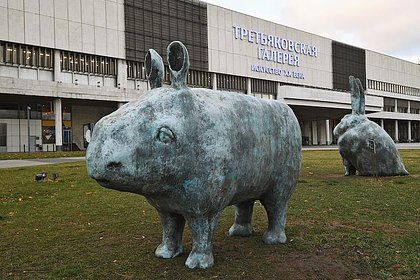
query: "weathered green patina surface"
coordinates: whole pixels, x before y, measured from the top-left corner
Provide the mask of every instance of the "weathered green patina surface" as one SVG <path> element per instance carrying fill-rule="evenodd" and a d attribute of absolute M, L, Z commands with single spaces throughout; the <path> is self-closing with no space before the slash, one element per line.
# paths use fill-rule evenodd
<path fill-rule="evenodd" d="M 342 157 L 346 176 L 358 174 L 365 176 L 385 176 L 408 175 L 398 151 L 391 137 L 378 125 L 374 122 L 370 121 L 365 115 L 365 94 L 360 80 L 350 76 L 349 80 L 351 92 L 351 99 L 352 113 L 343 117 L 341 121 L 334 129 L 334 134 L 338 139 L 339 151 Z"/>
<path fill-rule="evenodd" d="M 156 87 L 143 95 L 137 101 L 129 103 L 99 121 L 94 128 L 93 136 L 86 155 L 89 175 L 105 187 L 144 195 L 159 213 L 163 227 L 163 238 L 155 253 L 157 257 L 170 258 L 183 254 L 182 237 L 185 221 L 192 231 L 193 246 L 185 265 L 191 268 L 207 268 L 214 264 L 212 250 L 213 235 L 221 212 L 227 205 L 236 205 L 235 221 L 229 231 L 230 235 L 249 236 L 252 232 L 251 220 L 254 201 L 259 199 L 267 210 L 269 226 L 263 237 L 265 244 L 286 243 L 285 227 L 288 201 L 294 191 L 299 176 L 301 160 L 301 132 L 295 115 L 287 105 L 280 101 L 259 99 L 248 95 L 201 89 L 191 89 L 186 86 L 186 77 L 189 65 L 188 51 L 181 42 L 172 42 L 168 47 L 168 61 L 171 74 L 171 87 Z M 146 57 L 146 68 L 151 85 L 160 85 L 155 79 L 163 78 L 151 73 L 163 73 L 163 64 L 154 51 Z"/>

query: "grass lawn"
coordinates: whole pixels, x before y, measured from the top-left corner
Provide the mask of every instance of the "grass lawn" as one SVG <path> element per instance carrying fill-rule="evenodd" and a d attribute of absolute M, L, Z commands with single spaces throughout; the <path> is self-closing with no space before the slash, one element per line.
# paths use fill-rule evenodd
<path fill-rule="evenodd" d="M 84 162 L 9 169 L 0 169 L 0 279 L 241 279 L 420 279 L 420 150 L 405 150 L 401 152 L 410 176 L 381 178 L 353 177 L 344 177 L 341 160 L 337 151 L 304 151 L 301 176 L 298 187 L 291 200 L 286 231 L 289 240 L 286 244 L 270 246 L 262 244 L 261 238 L 267 224 L 264 208 L 257 202 L 254 213 L 254 234 L 248 238 L 233 238 L 226 235 L 234 216 L 233 208 L 229 207 L 224 211 L 215 236 L 214 247 L 215 266 L 207 270 L 189 270 L 183 265 L 191 248 L 191 237 L 188 228 L 183 236 L 187 252 L 175 259 L 163 260 L 154 257 L 154 251 L 161 239 L 161 228 L 157 213 L 142 196 L 105 189 L 87 177 Z M 47 181 L 38 183 L 34 181 L 35 174 L 42 171 L 61 174 L 58 182 Z"/>

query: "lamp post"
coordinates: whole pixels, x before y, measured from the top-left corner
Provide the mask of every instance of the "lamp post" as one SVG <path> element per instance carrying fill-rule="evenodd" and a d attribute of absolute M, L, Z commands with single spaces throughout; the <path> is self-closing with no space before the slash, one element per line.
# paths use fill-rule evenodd
<path fill-rule="evenodd" d="M 28 154 L 30 154 L 30 113 L 31 107 L 29 106 L 27 106 L 27 113 L 28 129 Z"/>

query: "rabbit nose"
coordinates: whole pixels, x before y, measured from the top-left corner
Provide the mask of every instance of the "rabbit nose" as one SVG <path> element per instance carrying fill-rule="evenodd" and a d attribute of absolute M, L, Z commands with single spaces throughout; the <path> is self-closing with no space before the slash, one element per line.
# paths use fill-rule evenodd
<path fill-rule="evenodd" d="M 120 162 L 113 161 L 109 162 L 106 166 L 106 168 L 109 170 L 116 170 L 121 168 L 122 167 L 122 163 Z"/>

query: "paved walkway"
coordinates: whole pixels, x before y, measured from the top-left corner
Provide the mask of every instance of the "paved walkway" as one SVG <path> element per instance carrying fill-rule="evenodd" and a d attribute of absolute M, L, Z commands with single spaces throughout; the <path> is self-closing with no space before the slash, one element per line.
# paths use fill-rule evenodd
<path fill-rule="evenodd" d="M 64 157 L 60 158 L 50 158 L 36 159 L 14 160 L 0 160 L 0 168 L 9 168 L 18 167 L 33 166 L 51 164 L 70 162 L 80 161 L 84 161 L 86 157 Z"/>
<path fill-rule="evenodd" d="M 322 145 L 318 146 L 303 146 L 302 150 L 338 150 L 338 146 L 336 145 Z M 396 146 L 398 150 L 411 149 L 420 149 L 420 143 L 397 143 Z"/>
<path fill-rule="evenodd" d="M 33 166 L 51 164 L 70 162 L 80 161 L 84 161 L 86 157 L 64 157 L 60 158 L 52 158 L 36 159 L 14 160 L 0 160 L 0 168 L 9 168 L 18 167 Z M 327 146 L 304 146 L 302 150 L 336 150 L 338 149 L 336 145 L 331 145 Z M 397 143 L 396 145 L 398 149 L 420 149 L 420 143 Z"/>

